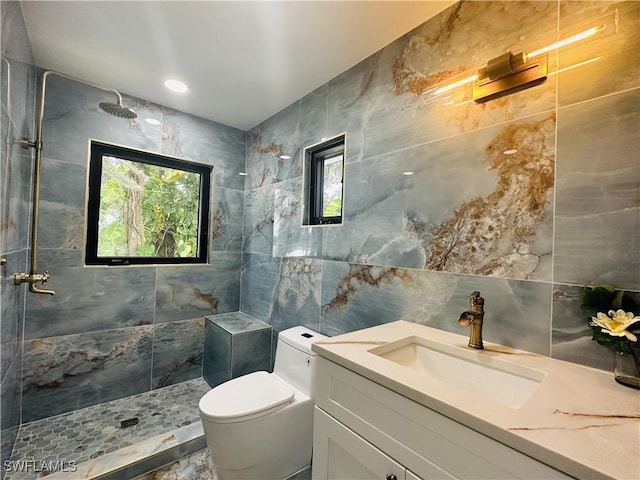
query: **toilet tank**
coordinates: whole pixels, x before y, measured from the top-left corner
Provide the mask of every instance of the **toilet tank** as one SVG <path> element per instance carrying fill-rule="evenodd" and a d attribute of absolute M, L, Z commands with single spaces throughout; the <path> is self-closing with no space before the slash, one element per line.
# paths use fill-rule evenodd
<path fill-rule="evenodd" d="M 302 326 L 298 326 L 280 332 L 278 336 L 274 373 L 286 382 L 306 395 L 313 398 L 313 383 L 315 375 L 316 361 L 316 355 L 311 349 L 311 345 L 315 342 L 322 339 L 326 339 L 327 337 Z"/>

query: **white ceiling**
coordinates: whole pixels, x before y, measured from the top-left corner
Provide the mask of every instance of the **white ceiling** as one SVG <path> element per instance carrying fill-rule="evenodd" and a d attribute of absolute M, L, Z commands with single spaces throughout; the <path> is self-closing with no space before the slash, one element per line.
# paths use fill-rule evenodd
<path fill-rule="evenodd" d="M 454 3 L 450 1 L 324 1 L 23 1 L 22 6 L 36 64 L 41 67 L 55 70 L 119 90 L 124 93 L 245 130 L 249 129 L 336 76 Z M 177 78 L 188 84 L 190 91 L 185 94 L 173 94 L 162 85 L 167 78 Z"/>

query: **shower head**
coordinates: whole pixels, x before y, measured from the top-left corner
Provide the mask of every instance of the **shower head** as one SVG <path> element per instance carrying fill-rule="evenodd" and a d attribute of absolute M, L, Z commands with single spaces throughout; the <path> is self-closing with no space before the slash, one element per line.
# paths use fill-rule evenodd
<path fill-rule="evenodd" d="M 137 115 L 134 111 L 129 108 L 125 107 L 120 103 L 115 103 L 103 102 L 99 104 L 100 108 L 106 112 L 117 117 L 127 119 L 133 119 L 137 117 Z"/>

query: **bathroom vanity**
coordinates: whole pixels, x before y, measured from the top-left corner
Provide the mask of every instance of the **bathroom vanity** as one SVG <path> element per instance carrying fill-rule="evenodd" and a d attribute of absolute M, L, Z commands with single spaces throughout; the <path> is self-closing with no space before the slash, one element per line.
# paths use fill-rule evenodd
<path fill-rule="evenodd" d="M 484 351 L 467 348 L 467 337 L 403 321 L 399 321 L 330 338 L 314 344 L 313 348 L 320 356 L 316 375 L 313 466 L 313 479 L 379 478 L 389 480 L 415 479 L 502 478 L 560 479 L 565 478 L 640 478 L 640 392 L 619 385 L 605 372 L 486 342 Z"/>

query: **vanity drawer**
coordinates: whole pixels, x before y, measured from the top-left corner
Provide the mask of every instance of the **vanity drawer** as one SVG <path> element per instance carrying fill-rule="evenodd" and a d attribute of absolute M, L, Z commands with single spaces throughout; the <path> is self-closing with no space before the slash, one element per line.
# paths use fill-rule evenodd
<path fill-rule="evenodd" d="M 369 380 L 324 358 L 319 358 L 316 380 L 316 405 L 422 478 L 430 478 L 435 466 L 459 478 L 494 478 L 569 479 L 566 475 L 538 461 Z"/>

